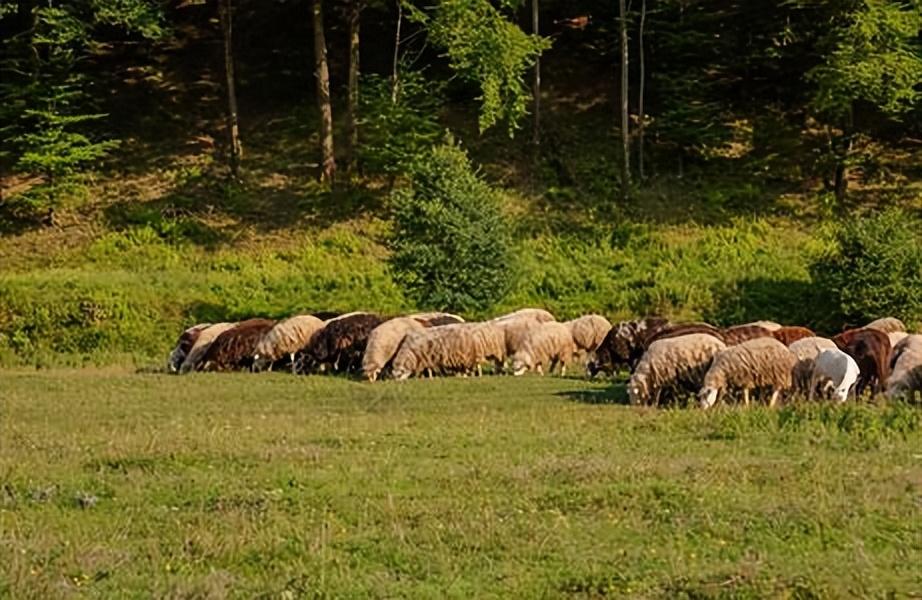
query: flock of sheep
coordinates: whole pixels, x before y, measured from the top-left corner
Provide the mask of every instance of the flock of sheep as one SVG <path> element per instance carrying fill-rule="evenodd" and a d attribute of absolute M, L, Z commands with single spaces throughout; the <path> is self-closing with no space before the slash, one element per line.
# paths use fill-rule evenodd
<path fill-rule="evenodd" d="M 483 322 L 470 322 L 450 313 L 421 313 L 391 318 L 365 312 L 300 315 L 279 321 L 252 319 L 238 323 L 198 324 L 183 331 L 168 361 L 170 372 L 289 369 L 300 374 L 324 372 L 360 373 L 371 382 L 386 376 L 400 380 L 423 375 L 481 375 L 484 364 L 492 364 L 494 373 L 563 373 L 571 363 L 582 362 L 591 376 L 627 368 L 632 373 L 627 387 L 632 404 L 655 404 L 696 394 L 702 408 L 711 408 L 722 398 L 738 397 L 747 405 L 751 395 L 760 395 L 771 407 L 795 393 L 811 398 L 819 396 L 843 402 L 851 395 L 859 396 L 866 390 L 894 397 L 922 392 L 922 334 L 909 334 L 900 320 L 886 317 L 826 339 L 803 327 L 787 327 L 766 320 L 722 329 L 705 323 L 674 323 L 655 317 L 613 324 L 595 313 L 560 323 L 546 309 L 526 308 Z"/>

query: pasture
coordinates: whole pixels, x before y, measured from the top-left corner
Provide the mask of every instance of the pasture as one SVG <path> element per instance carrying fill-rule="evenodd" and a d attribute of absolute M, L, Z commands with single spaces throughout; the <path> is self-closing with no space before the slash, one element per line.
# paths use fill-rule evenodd
<path fill-rule="evenodd" d="M 623 384 L 572 378 L 530 377 L 451 378 L 368 384 L 337 377 L 295 377 L 279 374 L 197 374 L 185 377 L 87 369 L 0 372 L 0 596 L 19 598 L 98 597 L 526 597 L 907 597 L 922 592 L 922 410 L 904 403 L 793 406 L 774 411 L 763 408 L 661 409 L 627 407 Z"/>

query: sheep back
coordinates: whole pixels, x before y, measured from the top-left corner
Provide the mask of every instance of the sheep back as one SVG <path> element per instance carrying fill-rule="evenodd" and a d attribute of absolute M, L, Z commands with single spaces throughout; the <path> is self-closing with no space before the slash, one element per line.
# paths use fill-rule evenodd
<path fill-rule="evenodd" d="M 244 321 L 218 335 L 205 353 L 202 363 L 203 369 L 220 371 L 247 368 L 251 365 L 256 346 L 263 335 L 275 325 L 275 321 L 259 318 Z"/>
<path fill-rule="evenodd" d="M 869 323 L 865 327 L 865 329 L 873 329 L 884 333 L 905 332 L 907 329 L 904 323 L 900 319 L 893 317 L 884 317 L 875 320 Z"/>
<path fill-rule="evenodd" d="M 588 352 L 593 352 L 598 348 L 613 326 L 604 316 L 593 314 L 582 316 L 576 319 L 566 322 L 566 324 L 569 328 L 574 342 L 579 349 Z"/>
<path fill-rule="evenodd" d="M 772 336 L 783 344 L 788 347 L 793 343 L 801 339 L 813 337 L 817 335 L 808 328 L 795 326 L 791 326 L 787 327 L 782 327 L 771 332 Z"/>
<path fill-rule="evenodd" d="M 739 344 L 749 340 L 772 336 L 772 332 L 765 328 L 760 326 L 750 325 L 740 325 L 731 327 L 724 329 L 721 333 L 721 338 L 727 346 L 731 346 Z"/>

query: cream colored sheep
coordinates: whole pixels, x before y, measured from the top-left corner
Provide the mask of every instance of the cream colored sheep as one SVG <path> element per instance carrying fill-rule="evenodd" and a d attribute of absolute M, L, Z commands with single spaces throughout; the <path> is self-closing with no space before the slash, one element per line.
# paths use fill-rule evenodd
<path fill-rule="evenodd" d="M 190 350 L 179 369 L 179 373 L 187 373 L 194 370 L 198 370 L 212 342 L 221 334 L 237 325 L 237 323 L 224 322 L 211 325 L 201 331 L 197 338 L 195 343 Z"/>
<path fill-rule="evenodd" d="M 513 374 L 517 376 L 521 375 L 528 371 L 535 371 L 543 375 L 546 367 L 548 374 L 559 364 L 561 368 L 559 373 L 564 374 L 567 366 L 572 359 L 577 350 L 570 327 L 563 323 L 547 322 L 531 330 L 522 343 L 521 349 L 516 352 L 512 359 L 512 366 Z"/>
<path fill-rule="evenodd" d="M 596 314 L 590 314 L 578 318 L 565 323 L 569 328 L 574 341 L 579 350 L 588 353 L 594 352 L 602 342 L 612 327 L 611 323 L 604 317 Z"/>
<path fill-rule="evenodd" d="M 792 375 L 794 388 L 803 393 L 808 393 L 810 381 L 812 377 L 816 357 L 824 350 L 837 348 L 836 344 L 830 339 L 821 337 L 806 337 L 791 343 L 788 347 L 797 359 Z"/>
<path fill-rule="evenodd" d="M 524 341 L 533 329 L 537 329 L 543 323 L 531 317 L 520 317 L 489 322 L 499 328 L 504 332 L 505 340 L 505 348 L 507 356 L 511 357 L 521 348 Z"/>
<path fill-rule="evenodd" d="M 900 320 L 893 317 L 884 317 L 868 323 L 865 327 L 867 329 L 874 329 L 885 333 L 902 332 L 906 332 L 906 325 Z"/>
<path fill-rule="evenodd" d="M 795 355 L 784 344 L 773 338 L 762 337 L 749 340 L 737 345 L 726 348 L 715 356 L 710 367 L 704 377 L 703 385 L 699 393 L 699 401 L 703 409 L 711 408 L 717 401 L 721 393 L 727 393 L 738 390 L 742 392 L 744 404 L 749 406 L 749 392 L 756 390 L 771 391 L 769 406 L 774 407 L 781 395 L 792 387 L 792 371 L 797 360 Z"/>
<path fill-rule="evenodd" d="M 900 342 L 904 339 L 910 335 L 906 331 L 900 331 L 898 332 L 892 332 L 887 334 L 890 342 L 891 348 L 895 349 Z"/>
<path fill-rule="evenodd" d="M 411 376 L 427 373 L 431 376 L 432 372 L 480 373 L 482 361 L 491 360 L 499 366 L 505 358 L 504 335 L 502 329 L 491 323 L 464 323 L 427 328 L 407 334 L 394 359 L 392 370 L 395 379 L 405 379 Z"/>
<path fill-rule="evenodd" d="M 676 394 L 682 391 L 697 391 L 702 385 L 704 376 L 710 366 L 714 356 L 727 347 L 722 341 L 709 334 L 696 333 L 658 340 L 649 345 L 628 383 L 628 393 L 632 404 L 648 404 L 651 400 L 658 403 L 663 392 Z"/>
<path fill-rule="evenodd" d="M 318 318 L 311 315 L 298 315 L 279 322 L 264 334 L 257 344 L 253 358 L 253 365 L 255 370 L 271 369 L 271 364 L 287 355 L 290 359 L 294 369 L 294 357 L 297 352 L 306 346 L 314 335 L 324 327 L 324 322 Z"/>
<path fill-rule="evenodd" d="M 754 326 L 761 327 L 770 331 L 771 332 L 777 331 L 784 326 L 774 321 L 760 320 L 755 322 L 746 323 L 745 326 Z"/>
<path fill-rule="evenodd" d="M 546 310 L 537 308 L 525 308 L 507 314 L 496 317 L 491 320 L 493 322 L 509 320 L 526 319 L 532 319 L 542 323 L 556 321 L 555 317 L 551 313 Z"/>
<path fill-rule="evenodd" d="M 362 362 L 363 375 L 370 381 L 375 381 L 387 365 L 395 356 L 406 335 L 412 331 L 424 329 L 423 324 L 414 317 L 403 317 L 388 320 L 377 327 L 370 333 Z"/>
<path fill-rule="evenodd" d="M 426 312 L 422 313 L 416 313 L 406 316 L 419 321 L 428 327 L 434 326 L 438 326 L 456 323 L 462 323 L 466 321 L 463 317 L 451 313 L 439 312 Z"/>
<path fill-rule="evenodd" d="M 911 396 L 916 392 L 922 392 L 922 334 L 911 334 L 898 343 L 893 352 L 894 359 L 893 368 L 888 383 L 886 393 L 889 397 Z"/>

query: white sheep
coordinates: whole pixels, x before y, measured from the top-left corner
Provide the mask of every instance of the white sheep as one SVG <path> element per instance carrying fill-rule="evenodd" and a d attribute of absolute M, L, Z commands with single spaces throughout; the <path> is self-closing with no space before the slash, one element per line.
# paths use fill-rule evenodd
<path fill-rule="evenodd" d="M 589 314 L 572 320 L 565 323 L 569 328 L 574 342 L 579 350 L 588 353 L 594 352 L 602 342 L 612 327 L 611 323 L 604 317 L 596 314 Z"/>
<path fill-rule="evenodd" d="M 894 317 L 884 317 L 875 320 L 869 323 L 864 327 L 867 329 L 874 329 L 885 333 L 902 332 L 906 332 L 906 326 L 902 321 Z"/>
<path fill-rule="evenodd" d="M 761 327 L 770 331 L 771 332 L 777 331 L 784 326 L 774 321 L 763 320 L 759 320 L 753 322 L 747 323 L 743 326 L 754 326 Z"/>
<path fill-rule="evenodd" d="M 722 392 L 741 390 L 745 406 L 750 404 L 749 392 L 760 390 L 771 393 L 769 406 L 774 407 L 781 395 L 792 387 L 792 370 L 797 360 L 795 356 L 785 345 L 773 338 L 762 337 L 748 340 L 740 344 L 729 347 L 717 354 L 704 377 L 703 385 L 699 393 L 699 401 L 702 408 L 707 409 L 713 407 Z"/>
<path fill-rule="evenodd" d="M 394 357 L 405 337 L 410 332 L 424 329 L 423 324 L 415 317 L 402 317 L 388 320 L 372 330 L 369 336 L 362 362 L 362 372 L 369 381 L 376 381 L 383 370 Z"/>
<path fill-rule="evenodd" d="M 916 391 L 922 392 L 922 334 L 911 334 L 898 343 L 893 352 L 893 367 L 888 382 L 886 393 L 888 397 L 912 396 Z"/>
<path fill-rule="evenodd" d="M 570 328 L 566 324 L 554 322 L 546 322 L 531 330 L 522 342 L 521 347 L 512 358 L 512 373 L 518 377 L 528 371 L 534 371 L 543 375 L 546 369 L 549 374 L 556 366 L 560 365 L 560 374 L 565 374 L 566 368 L 577 350 Z"/>
<path fill-rule="evenodd" d="M 658 340 L 649 345 L 628 383 L 628 393 L 632 404 L 646 404 L 652 401 L 658 402 L 663 392 L 676 393 L 682 390 L 690 391 L 699 389 L 715 355 L 727 347 L 723 342 L 712 335 L 696 333 Z"/>
<path fill-rule="evenodd" d="M 440 312 L 426 312 L 407 315 L 407 318 L 415 319 L 421 322 L 426 326 L 437 326 L 458 323 L 464 323 L 465 319 L 458 315 L 450 313 Z"/>
<path fill-rule="evenodd" d="M 838 348 L 831 339 L 820 337 L 806 337 L 791 343 L 788 347 L 794 354 L 797 360 L 793 372 L 793 382 L 795 389 L 803 393 L 807 393 L 809 389 L 809 384 L 813 374 L 815 359 L 823 350 Z"/>
<path fill-rule="evenodd" d="M 808 389 L 808 399 L 812 400 L 817 390 L 824 398 L 831 389 L 832 395 L 839 403 L 843 403 L 847 400 L 849 393 L 854 387 L 860 373 L 857 363 L 850 355 L 836 348 L 824 350 L 816 357 L 812 375 Z"/>
<path fill-rule="evenodd" d="M 189 371 L 198 370 L 205 355 L 214 340 L 221 334 L 237 325 L 237 323 L 223 322 L 211 325 L 201 331 L 196 340 L 179 369 L 179 373 L 188 373 Z"/>
<path fill-rule="evenodd" d="M 556 321 L 555 317 L 551 313 L 546 310 L 537 308 L 524 308 L 513 312 L 496 317 L 491 320 L 493 322 L 509 320 L 515 320 L 524 318 L 528 319 L 532 319 L 542 323 Z"/>
<path fill-rule="evenodd" d="M 414 375 L 437 372 L 480 373 L 482 361 L 491 360 L 499 367 L 505 358 L 505 339 L 502 329 L 489 322 L 485 323 L 465 323 L 434 327 L 408 333 L 393 360 L 392 372 L 395 379 L 405 379 Z"/>
<path fill-rule="evenodd" d="M 255 370 L 271 369 L 271 364 L 287 355 L 291 361 L 292 369 L 294 369 L 294 360 L 295 354 L 307 345 L 313 336 L 324 327 L 324 322 L 315 316 L 309 315 L 298 315 L 279 322 L 263 335 L 257 344 L 253 358 L 253 366 Z"/>

